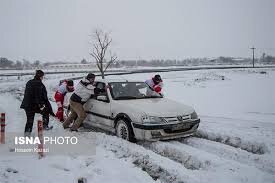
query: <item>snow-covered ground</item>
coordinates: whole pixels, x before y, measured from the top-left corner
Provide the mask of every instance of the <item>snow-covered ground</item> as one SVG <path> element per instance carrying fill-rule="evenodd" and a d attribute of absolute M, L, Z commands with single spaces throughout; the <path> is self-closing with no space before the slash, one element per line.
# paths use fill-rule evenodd
<path fill-rule="evenodd" d="M 265 182 L 275 182 L 275 88 L 274 84 L 275 78 L 275 69 L 236 69 L 232 70 L 209 70 L 173 72 L 161 73 L 165 84 L 165 97 L 176 100 L 194 107 L 201 118 L 201 124 L 197 134 L 193 137 L 152 143 L 146 142 L 139 142 L 135 144 L 119 139 L 113 136 L 98 132 L 74 133 L 77 137 L 89 140 L 89 136 L 96 135 L 96 154 L 89 156 L 53 156 L 49 155 L 39 160 L 36 154 L 22 157 L 0 156 L 0 182 L 77 182 L 78 178 L 85 177 L 88 182 L 172 182 Z M 18 80 L 0 81 L 0 112 L 7 112 L 7 132 L 22 132 L 25 124 L 25 112 L 19 108 L 25 83 L 29 78 L 25 77 Z M 61 75 L 48 77 L 44 82 L 49 91 L 49 97 L 53 97 L 53 91 L 59 80 L 72 75 Z M 113 78 L 124 78 L 138 80 L 144 80 L 155 75 L 153 73 L 118 76 L 109 76 Z M 51 122 L 55 127 L 50 133 L 70 133 L 62 129 L 60 123 L 52 119 Z M 6 145 L 0 145 L 2 149 L 9 149 L 9 140 Z M 56 108 L 54 102 L 52 106 Z"/>

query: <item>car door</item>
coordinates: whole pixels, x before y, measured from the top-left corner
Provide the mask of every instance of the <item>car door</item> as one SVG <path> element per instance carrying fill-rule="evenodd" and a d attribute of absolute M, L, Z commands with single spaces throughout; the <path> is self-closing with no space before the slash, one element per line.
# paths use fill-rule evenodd
<path fill-rule="evenodd" d="M 106 90 L 106 84 L 103 82 L 97 82 L 96 84 L 96 88 L 97 88 L 105 91 L 101 91 L 98 93 L 96 93 L 94 99 L 91 100 L 91 108 L 90 113 L 91 111 L 92 117 L 89 119 L 97 124 L 94 125 L 101 128 L 102 128 L 106 130 L 110 130 L 112 127 L 113 121 L 111 117 L 111 107 L 109 97 Z M 99 99 L 98 100 L 99 96 L 106 96 L 107 100 L 105 101 Z M 91 119 L 92 118 L 94 118 L 95 119 Z"/>

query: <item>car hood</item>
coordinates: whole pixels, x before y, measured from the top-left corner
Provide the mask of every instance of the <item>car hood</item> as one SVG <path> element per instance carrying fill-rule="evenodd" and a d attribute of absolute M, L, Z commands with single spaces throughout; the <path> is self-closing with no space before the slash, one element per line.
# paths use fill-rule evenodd
<path fill-rule="evenodd" d="M 166 117 L 172 117 L 180 115 L 187 115 L 195 111 L 192 107 L 191 107 L 166 98 L 151 98 L 153 99 L 147 98 L 149 99 L 143 99 L 123 100 L 119 100 L 115 101 L 122 105 L 125 105 L 132 108 L 134 110 L 140 111 L 146 113 L 146 114 L 151 116 Z"/>

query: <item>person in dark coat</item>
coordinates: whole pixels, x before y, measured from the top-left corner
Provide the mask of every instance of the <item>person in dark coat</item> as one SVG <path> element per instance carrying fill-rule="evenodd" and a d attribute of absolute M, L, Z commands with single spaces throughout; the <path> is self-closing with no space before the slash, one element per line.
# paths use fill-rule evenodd
<path fill-rule="evenodd" d="M 21 105 L 20 108 L 24 109 L 26 113 L 27 119 L 27 121 L 25 127 L 25 135 L 30 135 L 32 131 L 35 113 L 39 113 L 42 114 L 43 128 L 43 129 L 47 130 L 52 129 L 52 126 L 49 127 L 49 115 L 56 116 L 53 112 L 52 107 L 48 99 L 47 94 L 46 88 L 42 82 L 44 76 L 44 72 L 41 70 L 37 70 L 33 80 L 29 80 L 26 84 L 26 86 L 23 100 Z"/>

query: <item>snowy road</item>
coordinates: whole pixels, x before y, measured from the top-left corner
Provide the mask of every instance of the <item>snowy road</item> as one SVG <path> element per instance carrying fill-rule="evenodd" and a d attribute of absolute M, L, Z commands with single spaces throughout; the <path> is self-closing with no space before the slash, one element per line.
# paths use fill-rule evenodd
<path fill-rule="evenodd" d="M 36 155 L 13 158 L 0 156 L 0 182 L 75 182 L 80 177 L 85 177 L 90 182 L 162 182 L 166 183 L 183 182 L 191 183 L 200 182 L 267 182 L 275 183 L 275 100 L 274 93 L 275 69 L 238 69 L 238 70 L 224 71 L 215 70 L 209 71 L 197 71 L 162 73 L 165 83 L 165 97 L 171 98 L 193 106 L 197 111 L 202 121 L 197 134 L 193 137 L 152 143 L 146 142 L 131 143 L 103 133 L 93 132 L 81 134 L 75 132 L 76 136 L 89 139 L 89 135 L 96 134 L 96 155 L 79 157 L 73 156 L 47 156 L 39 161 Z M 19 109 L 20 99 L 26 81 L 2 81 L 0 85 L 1 89 L 0 99 L 1 103 L 0 110 L 7 112 L 7 132 L 21 132 L 25 124 L 25 113 Z M 54 86 L 60 78 L 49 78 L 45 83 L 51 97 Z M 53 121 L 54 127 L 52 133 L 70 133 L 62 129 L 60 123 Z M 144 80 L 153 74 L 137 74 L 122 77 Z M 268 74 L 259 74 L 264 70 Z M 8 147 L 1 145 L 1 149 Z M 19 171 L 14 174 L 12 170 Z M 226 79 L 221 80 L 222 76 Z"/>

